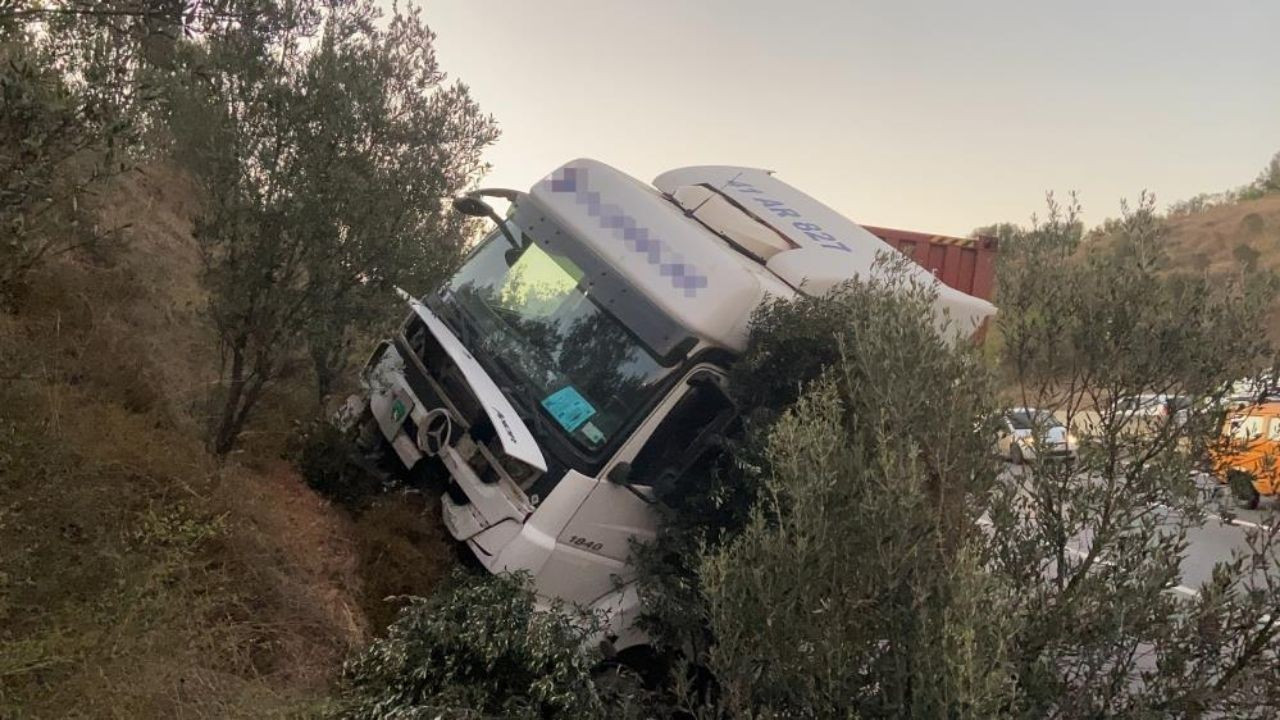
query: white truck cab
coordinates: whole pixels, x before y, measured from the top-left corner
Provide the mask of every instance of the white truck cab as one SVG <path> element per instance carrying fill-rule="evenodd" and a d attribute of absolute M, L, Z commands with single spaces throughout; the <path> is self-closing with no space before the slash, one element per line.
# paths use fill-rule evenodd
<path fill-rule="evenodd" d="M 457 205 L 471 214 L 488 214 L 498 222 L 439 291 L 408 302 L 412 311 L 398 334 L 378 344 L 362 374 L 363 392 L 352 398 L 345 416 L 381 433 L 408 470 L 439 460 L 448 475 L 442 506 L 446 528 L 492 572 L 527 571 L 539 595 L 602 611 L 608 640 L 618 652 L 646 641 L 633 622 L 640 605 L 628 563 L 633 541 L 651 539 L 657 529 L 654 503 L 714 459 L 720 436 L 737 415 L 725 389 L 725 369 L 745 347 L 751 314 L 766 297 L 824 293 L 842 281 L 875 273 L 877 254 L 895 251 L 863 228 L 761 169 L 713 166 L 684 168 L 661 174 L 650 187 L 600 162 L 579 158 L 556 169 L 527 192 L 479 191 Z M 995 310 L 988 302 L 946 287 L 921 267 L 919 281 L 937 285 L 939 312 L 961 331 L 972 331 Z M 511 200 L 510 212 L 501 219 L 479 198 L 494 194 Z"/>

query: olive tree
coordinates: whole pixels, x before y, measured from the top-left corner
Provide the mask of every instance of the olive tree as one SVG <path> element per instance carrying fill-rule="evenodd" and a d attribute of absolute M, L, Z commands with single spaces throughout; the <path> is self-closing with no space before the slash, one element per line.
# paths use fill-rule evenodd
<path fill-rule="evenodd" d="M 639 550 L 650 628 L 667 650 L 681 657 L 670 698 L 676 707 L 700 716 L 1021 717 L 1272 717 L 1277 711 L 1280 591 L 1274 521 L 1245 532 L 1243 549 L 1218 561 L 1207 582 L 1185 586 L 1179 569 L 1196 527 L 1230 515 L 1229 500 L 1205 499 L 1199 468 L 1221 425 L 1225 382 L 1264 366 L 1271 352 L 1259 324 L 1274 289 L 1270 277 L 1247 273 L 1173 272 L 1163 260 L 1163 222 L 1146 195 L 1103 233 L 1085 236 L 1072 203 L 1010 237 L 1004 245 L 993 346 L 981 351 L 936 335 L 928 290 L 892 280 L 853 284 L 829 296 L 766 305 L 733 378 L 748 419 L 745 449 L 670 514 L 656 544 Z M 1038 407 L 1072 426 L 1080 442 L 1075 464 L 1037 460 L 1013 469 L 992 461 L 1001 405 Z M 1138 417 L 1136 394 L 1190 397 L 1179 412 Z"/>
<path fill-rule="evenodd" d="M 448 199 L 471 184 L 483 168 L 479 153 L 497 137 L 493 120 L 480 112 L 464 84 L 447 84 L 434 55 L 433 36 L 416 11 L 393 10 L 388 18 L 369 0 L 322 3 L 317 1 L 281 4 L 293 22 L 279 22 L 277 31 L 263 32 L 260 25 L 228 26 L 204 44 L 189 46 L 187 62 L 198 82 L 174 101 L 174 116 L 206 120 L 192 124 L 182 152 L 197 170 L 206 194 L 206 206 L 196 228 L 211 296 L 209 310 L 225 356 L 222 395 L 210 442 L 214 452 L 228 453 L 267 386 L 309 355 L 323 368 L 334 362 L 354 325 L 380 317 L 399 284 L 416 293 L 453 263 L 461 248 L 463 226 L 448 215 Z"/>
<path fill-rule="evenodd" d="M 1074 468 L 1041 461 L 1003 482 L 991 503 L 991 561 L 996 572 L 1018 581 L 1021 589 L 1005 612 L 1020 619 L 1015 667 L 1026 712 L 1067 717 L 1203 715 L 1266 717 L 1277 713 L 1275 654 L 1280 593 L 1273 530 L 1249 531 L 1246 550 L 1222 559 L 1205 585 L 1187 589 L 1179 577 L 1191 530 L 1232 510 L 1204 499 L 1195 479 L 1223 421 L 1221 401 L 1228 382 L 1264 368 L 1271 351 L 1261 323 L 1274 291 L 1271 277 L 1246 273 L 1210 274 L 1200 269 L 1175 271 L 1165 267 L 1162 220 L 1154 213 L 1154 199 L 1146 194 L 1103 234 L 1082 245 L 1074 227 L 1075 207 L 1051 208 L 1049 218 L 1009 245 L 1000 272 L 1000 332 L 1010 400 L 1054 412 L 1080 435 L 1079 459 Z M 1148 412 L 1151 403 L 1167 402 L 1167 410 Z"/>
<path fill-rule="evenodd" d="M 0 306 L 13 305 L 30 272 L 49 258 L 98 245 L 117 236 L 113 228 L 99 228 L 88 206 L 105 181 L 127 167 L 128 151 L 136 146 L 135 118 L 107 100 L 106 95 L 128 95 L 132 86 L 107 72 L 110 62 L 76 52 L 76 48 L 111 45 L 105 31 L 77 16 L 56 17 L 44 3 L 18 2 L 0 9 L 0 249 Z M 115 54 L 127 55 L 138 50 L 138 43 L 124 40 L 113 46 Z"/>
<path fill-rule="evenodd" d="M 1009 703 L 1012 683 L 1004 651 L 1017 619 L 988 612 L 1010 589 L 983 568 L 984 533 L 978 519 L 996 478 L 987 443 L 974 424 L 988 413 L 989 380 L 972 348 L 954 349 L 934 330 L 930 290 L 903 282 L 872 281 L 784 311 L 791 326 L 807 314 L 815 326 L 831 328 L 829 364 L 767 431 L 762 486 L 747 524 L 729 541 L 702 556 L 698 571 L 713 639 L 704 662 L 717 683 L 714 707 L 733 716 L 918 716 L 989 717 Z M 777 363 L 801 348 L 758 337 L 750 362 Z M 757 322 L 775 328 L 772 318 Z"/>
<path fill-rule="evenodd" d="M 109 180 L 168 148 L 167 140 L 155 131 L 165 115 L 167 87 L 186 87 L 191 79 L 173 60 L 181 43 L 245 23 L 260 28 L 278 28 L 280 13 L 269 0 L 12 0 L 0 4 L 0 191 L 0 304 L 13 305 L 30 272 L 51 257 L 86 249 L 100 249 L 109 241 L 121 241 L 123 228 L 99 227 L 91 205 Z"/>
<path fill-rule="evenodd" d="M 460 571 L 429 598 L 413 599 L 400 613 L 385 635 L 345 664 L 339 698 L 332 708 L 334 716 L 359 720 L 414 718 L 565 718 L 572 719 L 652 717 L 639 702 L 646 695 L 632 679 L 606 670 L 590 639 L 599 630 L 599 617 L 555 603 L 540 608 L 526 575 L 476 576 Z"/>

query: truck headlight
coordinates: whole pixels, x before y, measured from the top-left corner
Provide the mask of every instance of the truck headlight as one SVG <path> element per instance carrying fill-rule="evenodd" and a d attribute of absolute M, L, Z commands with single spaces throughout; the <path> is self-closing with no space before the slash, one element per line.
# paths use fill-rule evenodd
<path fill-rule="evenodd" d="M 503 456 L 502 463 L 504 468 L 515 483 L 523 488 L 540 474 L 539 470 L 523 462 L 510 457 L 511 456 Z"/>
<path fill-rule="evenodd" d="M 488 452 L 501 467 L 502 471 L 518 486 L 523 488 L 539 476 L 541 471 L 506 454 L 499 439 L 494 436 L 487 445 Z M 496 482 L 498 478 L 496 469 L 485 463 L 486 467 L 479 472 L 482 480 L 486 482 Z M 481 453 L 476 453 L 478 457 L 483 457 Z"/>

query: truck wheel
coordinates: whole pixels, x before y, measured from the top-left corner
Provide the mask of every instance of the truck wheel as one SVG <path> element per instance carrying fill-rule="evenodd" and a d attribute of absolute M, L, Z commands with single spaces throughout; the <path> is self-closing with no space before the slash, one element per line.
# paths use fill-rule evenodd
<path fill-rule="evenodd" d="M 357 420 L 352 430 L 352 439 L 356 447 L 361 453 L 371 456 L 380 456 L 385 450 L 386 441 L 370 409 L 366 408 Z"/>
<path fill-rule="evenodd" d="M 592 680 L 598 691 L 609 701 L 636 695 L 645 685 L 642 676 L 626 664 L 613 660 L 605 660 L 595 667 L 592 672 Z"/>
<path fill-rule="evenodd" d="M 1242 505 L 1251 510 L 1257 509 L 1260 503 L 1260 494 L 1254 484 L 1254 478 L 1251 473 L 1234 469 L 1227 472 L 1227 483 Z"/>
<path fill-rule="evenodd" d="M 658 689 L 668 678 L 671 668 L 669 659 L 660 655 L 649 646 L 637 646 L 623 651 L 614 657 L 600 662 L 592 673 L 597 681 L 611 685 L 616 689 L 626 689 L 638 686 L 650 691 Z"/>
<path fill-rule="evenodd" d="M 1256 510 L 1260 504 L 1260 494 L 1255 488 L 1251 488 L 1251 491 L 1248 495 L 1241 503 L 1249 510 Z"/>

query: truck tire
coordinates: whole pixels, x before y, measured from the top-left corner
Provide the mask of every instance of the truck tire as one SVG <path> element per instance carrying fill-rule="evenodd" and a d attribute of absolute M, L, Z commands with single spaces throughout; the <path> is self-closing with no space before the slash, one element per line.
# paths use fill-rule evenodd
<path fill-rule="evenodd" d="M 611 684 L 616 688 L 641 687 L 650 691 L 656 690 L 667 680 L 671 670 L 670 660 L 660 655 L 651 646 L 635 646 L 619 653 L 615 656 L 601 661 L 593 671 L 593 677 L 599 682 Z"/>
<path fill-rule="evenodd" d="M 1227 472 L 1227 483 L 1233 493 L 1244 507 L 1254 511 L 1259 506 L 1261 496 L 1254 484 L 1254 478 L 1251 473 L 1240 470 L 1232 469 Z"/>
<path fill-rule="evenodd" d="M 1261 495 L 1255 488 L 1243 502 L 1245 507 L 1250 510 L 1255 510 L 1259 507 Z"/>
<path fill-rule="evenodd" d="M 386 441 L 370 409 L 367 407 L 357 419 L 352 429 L 352 440 L 358 451 L 367 456 L 380 456 L 387 451 Z"/>

